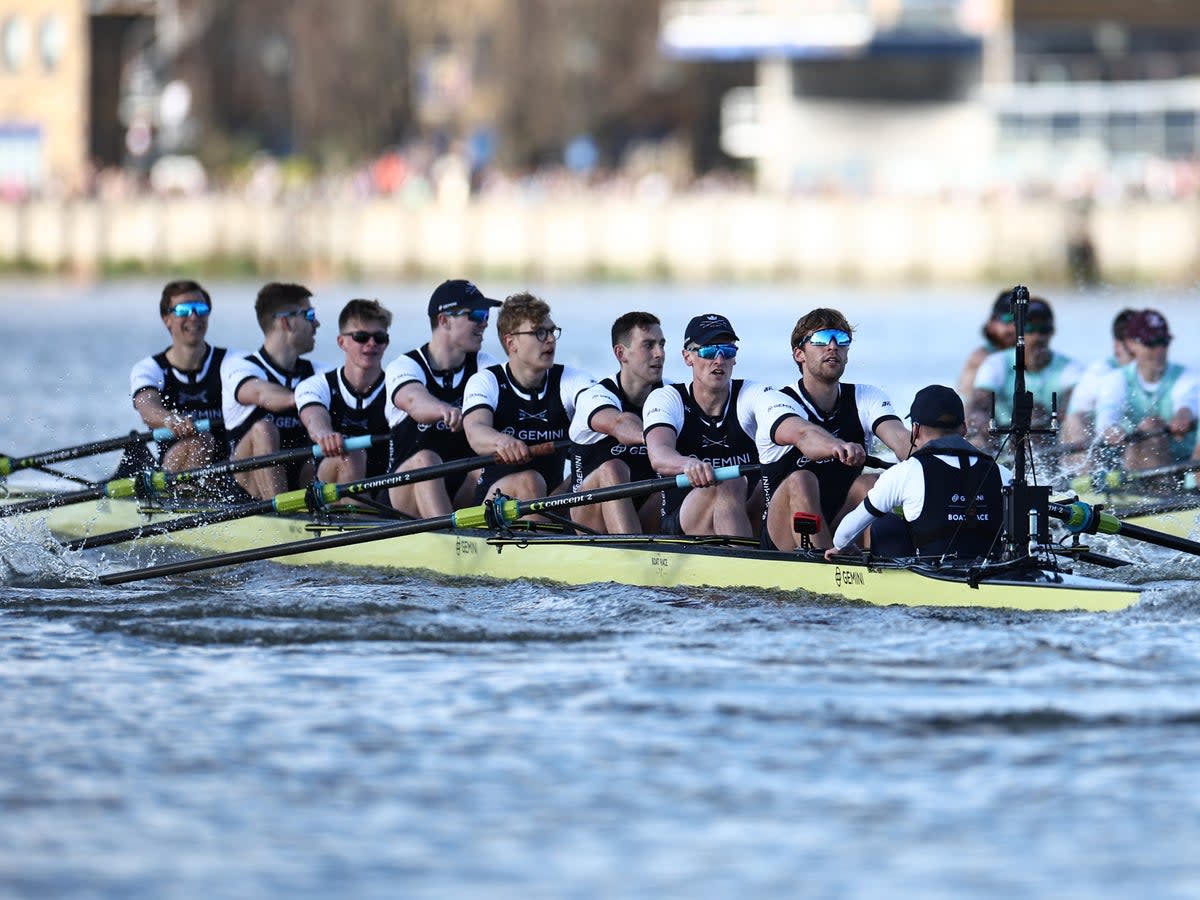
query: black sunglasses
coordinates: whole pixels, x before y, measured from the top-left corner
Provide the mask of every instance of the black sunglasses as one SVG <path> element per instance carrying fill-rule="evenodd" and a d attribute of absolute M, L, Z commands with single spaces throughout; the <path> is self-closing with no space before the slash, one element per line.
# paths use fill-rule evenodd
<path fill-rule="evenodd" d="M 368 331 L 358 330 L 351 332 L 343 332 L 343 336 L 348 336 L 355 342 L 359 344 L 366 344 L 369 340 L 374 339 L 377 345 L 383 346 L 388 344 L 391 339 L 387 331 Z"/>

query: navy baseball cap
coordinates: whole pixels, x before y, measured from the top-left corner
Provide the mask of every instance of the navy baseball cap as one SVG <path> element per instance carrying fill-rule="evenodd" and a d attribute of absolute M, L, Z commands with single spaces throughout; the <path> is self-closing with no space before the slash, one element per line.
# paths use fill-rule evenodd
<path fill-rule="evenodd" d="M 712 343 L 717 337 L 728 336 L 735 340 L 739 340 L 727 318 L 718 314 L 704 314 L 695 317 L 690 320 L 685 330 L 684 339 L 685 346 L 689 344 L 702 345 Z"/>
<path fill-rule="evenodd" d="M 954 389 L 941 385 L 930 385 L 918 391 L 914 398 L 908 417 L 916 423 L 937 428 L 955 428 L 962 425 L 965 421 L 963 402 Z"/>
<path fill-rule="evenodd" d="M 432 317 L 440 313 L 455 309 L 485 309 L 502 306 L 501 301 L 485 297 L 473 283 L 464 279 L 446 280 L 434 290 L 428 305 L 428 315 Z"/>

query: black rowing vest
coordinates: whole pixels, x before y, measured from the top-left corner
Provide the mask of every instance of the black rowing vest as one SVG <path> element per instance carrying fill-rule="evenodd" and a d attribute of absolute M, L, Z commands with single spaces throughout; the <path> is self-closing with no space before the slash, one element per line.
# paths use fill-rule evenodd
<path fill-rule="evenodd" d="M 330 417 L 333 428 L 344 436 L 379 435 L 387 434 L 389 430 L 386 413 L 387 400 L 384 377 L 382 373 L 376 383 L 361 397 L 342 381 L 339 370 L 323 373 L 330 390 Z M 381 441 L 367 448 L 367 477 L 385 474 L 390 471 L 391 457 L 389 442 Z"/>
<path fill-rule="evenodd" d="M 297 412 L 274 413 L 258 406 L 237 428 L 229 432 L 229 442 L 232 449 L 258 420 L 265 420 L 273 423 L 280 432 L 280 449 L 289 449 L 312 445 Z M 295 369 L 288 371 L 278 366 L 266 352 L 264 347 L 246 357 L 261 369 L 264 380 L 293 390 L 304 379 L 316 373 L 311 361 L 301 358 L 297 360 Z"/>
<path fill-rule="evenodd" d="M 812 471 L 818 479 L 823 517 L 828 522 L 832 522 L 845 503 L 852 484 L 863 471 L 863 466 L 848 466 L 833 458 L 825 460 L 813 460 L 805 456 L 797 448 L 792 448 L 780 459 L 764 467 L 763 475 L 767 501 L 787 476 L 797 469 Z M 824 414 L 805 392 L 792 385 L 784 387 L 781 391 L 797 401 L 807 412 L 809 420 L 843 441 L 861 444 L 866 450 L 866 437 L 860 419 L 855 396 L 855 384 L 842 383 L 836 404 L 830 413 Z"/>
<path fill-rule="evenodd" d="M 681 395 L 685 414 L 681 432 L 677 435 L 676 448 L 680 454 L 709 462 L 714 468 L 758 462 L 757 447 L 754 438 L 743 430 L 737 415 L 738 398 L 744 383 L 744 379 L 733 379 L 730 385 L 730 395 L 724 417 L 715 419 L 701 412 L 692 395 L 690 385 L 680 384 L 670 385 Z M 664 519 L 679 509 L 690 489 L 671 488 L 663 492 L 662 515 Z"/>
<path fill-rule="evenodd" d="M 561 396 L 561 381 L 564 369 L 563 364 L 556 364 L 547 372 L 543 388 L 538 394 L 525 398 L 514 389 L 506 364 L 498 364 L 487 368 L 495 377 L 499 388 L 497 405 L 493 413 L 493 428 L 530 444 L 561 440 L 567 436 L 569 421 Z M 562 482 L 567 455 L 564 449 L 552 454 L 536 458 L 531 464 L 524 466 L 508 466 L 495 462 L 486 467 L 480 483 L 485 484 L 496 475 L 531 468 L 539 472 L 551 490 Z"/>
<path fill-rule="evenodd" d="M 442 421 L 431 424 L 418 423 L 410 415 L 392 429 L 394 459 L 398 463 L 423 450 L 432 450 L 444 461 L 469 458 L 474 455 L 467 441 L 464 428 L 451 432 Z M 405 354 L 419 365 L 425 376 L 425 387 L 434 398 L 461 408 L 466 382 L 478 369 L 477 352 L 468 352 L 460 370 L 433 370 L 428 363 L 429 343 L 418 349 L 413 349 Z M 455 378 L 461 371 L 461 378 Z"/>
<path fill-rule="evenodd" d="M 216 441 L 218 453 L 222 455 L 227 446 L 222 407 L 221 364 L 227 349 L 210 346 L 208 354 L 198 369 L 193 371 L 177 370 L 167 359 L 167 350 L 155 355 L 153 359 L 163 372 L 164 383 L 161 392 L 162 404 L 169 410 L 190 416 L 195 421 L 206 419 L 210 422 L 209 432 Z M 163 446 L 169 446 L 170 442 L 163 442 Z"/>
<path fill-rule="evenodd" d="M 1002 526 L 1002 484 L 999 470 L 993 458 L 956 435 L 934 440 L 911 455 L 922 465 L 925 485 L 924 502 L 921 515 L 908 525 L 914 546 L 921 555 L 953 554 L 962 559 L 986 556 L 993 551 L 997 536 Z M 949 450 L 958 458 L 961 468 L 955 468 L 934 454 Z"/>
<path fill-rule="evenodd" d="M 656 476 L 650 465 L 645 445 L 623 445 L 611 436 L 605 436 L 600 440 L 591 444 L 572 443 L 571 450 L 575 489 L 579 486 L 586 477 L 610 459 L 620 459 L 628 465 L 630 472 L 630 481 L 648 480 Z M 606 378 L 598 382 L 619 399 L 621 411 L 642 415 L 643 405 L 634 403 L 624 391 L 617 378 Z"/>

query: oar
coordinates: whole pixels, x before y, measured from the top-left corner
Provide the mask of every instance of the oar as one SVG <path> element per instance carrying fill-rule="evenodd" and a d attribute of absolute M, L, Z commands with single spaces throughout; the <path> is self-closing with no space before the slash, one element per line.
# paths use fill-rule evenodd
<path fill-rule="evenodd" d="M 174 432 L 168 428 L 158 428 L 151 431 L 141 432 L 131 432 L 125 436 L 86 443 L 23 457 L 0 456 L 0 477 L 8 475 L 20 469 L 37 468 L 41 466 L 95 455 L 113 450 L 121 449 L 131 442 L 165 441 L 175 437 Z M 200 420 L 194 423 L 198 431 L 209 431 L 209 420 Z"/>
<path fill-rule="evenodd" d="M 341 484 L 315 483 L 309 487 L 283 493 L 269 500 L 255 501 L 172 519 L 166 519 L 127 529 L 73 540 L 63 544 L 64 549 L 75 550 L 105 546 L 151 536 L 165 534 L 248 517 L 256 514 L 315 512 L 341 499 L 381 489 L 401 486 L 464 472 L 487 465 L 496 460 L 491 454 L 446 462 L 432 466 Z M 565 440 L 529 446 L 534 456 L 544 456 L 565 448 L 571 443 Z"/>
<path fill-rule="evenodd" d="M 319 444 L 279 451 L 266 455 L 221 463 L 211 466 L 171 473 L 161 469 L 154 469 L 138 475 L 116 479 L 83 490 L 50 495 L 0 507 L 0 518 L 106 498 L 114 499 L 163 494 L 175 485 L 202 482 L 213 477 L 248 471 L 308 456 L 323 457 Z M 373 442 L 390 439 L 390 435 L 348 437 L 344 442 L 347 450 L 354 450 L 370 446 Z"/>
<path fill-rule="evenodd" d="M 35 465 L 37 466 L 26 467 L 58 478 L 74 482 L 82 485 L 93 486 L 95 483 L 79 476 L 43 465 Z M 0 453 L 0 459 L 12 458 L 9 455 Z M 4 477 L 0 475 L 0 480 Z"/>
<path fill-rule="evenodd" d="M 1093 475 L 1082 475 L 1073 477 L 1070 482 L 1072 491 L 1083 493 L 1088 491 L 1103 492 L 1117 491 L 1136 482 L 1172 475 L 1190 473 L 1200 469 L 1200 460 L 1193 459 L 1167 465 L 1141 470 L 1124 471 L 1120 470 L 1101 471 Z M 1193 489 L 1196 485 L 1189 479 L 1184 482 L 1183 487 Z"/>
<path fill-rule="evenodd" d="M 1156 437 L 1173 435 L 1169 428 L 1164 427 L 1150 431 L 1136 431 L 1128 433 L 1115 445 L 1107 445 L 1096 441 L 1088 442 L 1079 442 L 1071 444 L 1053 445 L 1045 448 L 1043 452 L 1064 455 L 1096 449 L 1105 449 L 1114 450 L 1132 444 L 1136 444 Z M 1189 433 L 1197 428 L 1197 423 L 1193 423 L 1185 433 Z"/>
<path fill-rule="evenodd" d="M 1077 501 L 1070 504 L 1049 503 L 1049 516 L 1062 520 L 1070 532 L 1094 534 L 1098 533 L 1119 535 L 1166 548 L 1200 556 L 1200 542 L 1195 541 L 1146 528 L 1122 521 L 1112 514 L 1101 510 L 1083 501 Z"/>
<path fill-rule="evenodd" d="M 448 529 L 495 528 L 529 515 L 643 495 L 675 487 L 686 488 L 691 486 L 685 474 L 602 488 L 582 493 L 564 494 L 528 500 L 498 499 L 441 516 L 367 528 L 359 530 L 213 556 L 200 559 L 102 575 L 98 580 L 101 584 L 114 585 L 335 548 L 408 535 Z M 758 472 L 758 464 L 716 468 L 715 473 L 718 481 Z"/>

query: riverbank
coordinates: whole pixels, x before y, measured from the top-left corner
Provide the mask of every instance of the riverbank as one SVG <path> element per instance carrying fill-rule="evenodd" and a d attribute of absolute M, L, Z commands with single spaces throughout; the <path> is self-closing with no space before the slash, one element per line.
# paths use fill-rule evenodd
<path fill-rule="evenodd" d="M 918 201 L 905 199 L 792 198 L 721 194 L 650 200 L 601 196 L 549 201 L 489 199 L 454 208 L 432 205 L 416 208 L 386 199 L 331 203 L 260 203 L 233 196 L 24 202 L 0 206 L 0 271 L 96 275 L 190 272 L 205 275 L 248 276 L 437 278 L 448 272 L 471 272 L 473 277 L 554 280 L 660 280 L 690 282 L 793 279 L 855 284 L 1037 281 L 1063 283 L 1091 276 L 1113 284 L 1187 285 L 1200 277 L 1200 207 L 1190 202 L 1129 202 L 1095 207 L 1085 218 L 1061 202 Z M 1090 245 L 1096 265 L 1093 272 L 1073 267 L 1070 248 Z"/>

